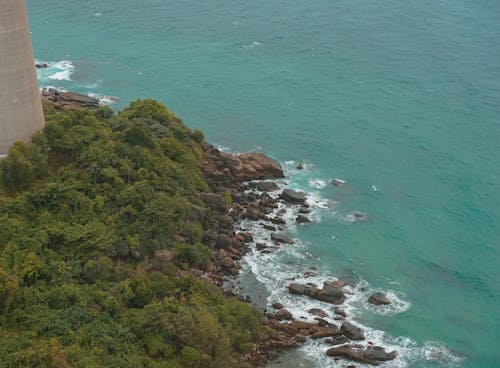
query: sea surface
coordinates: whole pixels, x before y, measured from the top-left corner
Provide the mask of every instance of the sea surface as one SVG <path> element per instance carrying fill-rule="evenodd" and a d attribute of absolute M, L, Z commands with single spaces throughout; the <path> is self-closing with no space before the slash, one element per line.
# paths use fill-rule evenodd
<path fill-rule="evenodd" d="M 334 277 L 347 279 L 352 284 L 346 308 L 353 322 L 365 327 L 370 341 L 398 350 L 399 358 L 383 367 L 444 367 L 487 368 L 500 366 L 500 4 L 499 0 L 311 0 L 307 1 L 281 0 L 182 0 L 86 0 L 27 0 L 34 50 L 37 61 L 49 63 L 49 68 L 38 72 L 40 84 L 99 96 L 119 110 L 136 98 L 154 98 L 163 102 L 192 128 L 201 128 L 209 141 L 232 152 L 261 151 L 282 163 L 288 175 L 281 185 L 309 192 L 313 223 L 297 227 L 290 212 L 288 232 L 298 243 L 266 256 L 253 252 L 243 260 L 243 277 L 248 293 L 258 289 L 264 305 L 280 300 L 298 317 L 319 304 L 302 297 L 290 297 L 286 291 L 287 278 L 299 276 L 311 267 L 317 267 L 315 276 L 306 280 L 320 283 Z M 348 363 L 326 358 L 323 345 L 311 342 L 292 354 L 286 367 L 345 367 Z M 394 302 L 388 307 L 372 307 L 365 302 L 372 291 L 385 291 Z M 347 181 L 342 187 L 329 184 L 332 177 Z M 366 214 L 364 221 L 355 221 L 355 211 Z M 295 168 L 303 162 L 305 170 Z"/>

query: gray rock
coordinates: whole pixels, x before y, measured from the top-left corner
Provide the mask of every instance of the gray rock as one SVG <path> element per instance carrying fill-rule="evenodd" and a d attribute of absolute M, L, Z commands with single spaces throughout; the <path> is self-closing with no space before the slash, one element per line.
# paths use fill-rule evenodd
<path fill-rule="evenodd" d="M 319 291 L 314 297 L 319 300 L 329 303 L 334 304 L 342 304 L 345 300 L 346 298 L 344 292 L 339 288 L 333 287 L 335 286 L 324 285 L 323 289 L 319 290 Z"/>
<path fill-rule="evenodd" d="M 260 191 L 267 192 L 275 191 L 279 189 L 279 187 L 276 183 L 272 182 L 267 182 L 260 182 L 256 184 L 256 188 Z"/>
<path fill-rule="evenodd" d="M 296 191 L 289 189 L 284 189 L 280 195 L 280 198 L 289 203 L 294 204 L 303 204 L 305 201 L 307 197 L 306 197 L 305 193 L 296 192 Z"/>
<path fill-rule="evenodd" d="M 327 355 L 333 357 L 341 357 L 358 362 L 363 363 L 374 365 L 378 365 L 382 362 L 392 360 L 396 358 L 397 354 L 395 351 L 388 353 L 381 347 L 369 347 L 363 350 L 363 349 L 359 347 L 349 346 L 343 346 L 339 347 L 332 348 L 327 351 Z"/>
<path fill-rule="evenodd" d="M 277 243 L 283 243 L 290 244 L 294 244 L 295 242 L 293 239 L 283 234 L 279 233 L 272 233 L 271 236 L 271 240 L 272 240 Z"/>
<path fill-rule="evenodd" d="M 338 336 L 333 336 L 332 338 L 325 341 L 327 343 L 331 345 L 340 345 L 349 342 L 349 339 L 343 335 L 336 335 Z"/>
<path fill-rule="evenodd" d="M 364 340 L 365 338 L 364 333 L 362 329 L 353 325 L 349 322 L 348 321 L 344 321 L 341 326 L 341 330 L 345 336 L 352 340 L 359 341 Z"/>
<path fill-rule="evenodd" d="M 299 214 L 296 219 L 296 222 L 299 223 L 307 223 L 311 222 L 311 220 L 305 216 Z"/>
<path fill-rule="evenodd" d="M 284 309 L 280 309 L 277 313 L 274 314 L 273 318 L 277 320 L 293 320 L 293 316 L 288 310 Z"/>
<path fill-rule="evenodd" d="M 323 318 L 327 318 L 329 317 L 327 313 L 321 309 L 317 308 L 313 308 L 308 311 L 308 312 L 313 315 Z"/>
<path fill-rule="evenodd" d="M 391 304 L 391 302 L 385 294 L 381 292 L 378 292 L 373 294 L 369 297 L 368 302 L 375 305 L 387 305 Z"/>

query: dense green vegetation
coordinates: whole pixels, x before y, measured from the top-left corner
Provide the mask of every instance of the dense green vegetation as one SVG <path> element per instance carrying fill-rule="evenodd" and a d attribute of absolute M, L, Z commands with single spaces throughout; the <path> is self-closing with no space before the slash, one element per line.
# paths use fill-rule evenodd
<path fill-rule="evenodd" d="M 138 100 L 116 115 L 107 107 L 94 111 L 57 113 L 49 106 L 45 106 L 46 128 L 34 136 L 31 144 L 15 143 L 0 164 L 0 367 L 235 367 L 241 355 L 263 335 L 260 313 L 249 305 L 224 297 L 218 289 L 179 272 L 194 267 L 202 269 L 211 265 L 211 251 L 200 243 L 205 224 L 193 221 L 190 211 L 192 205 L 202 206 L 197 193 L 209 190 L 199 171 L 203 133 L 192 131 L 162 105 L 152 100 Z M 159 249 L 168 249 L 176 254 L 171 262 L 153 256 Z"/>

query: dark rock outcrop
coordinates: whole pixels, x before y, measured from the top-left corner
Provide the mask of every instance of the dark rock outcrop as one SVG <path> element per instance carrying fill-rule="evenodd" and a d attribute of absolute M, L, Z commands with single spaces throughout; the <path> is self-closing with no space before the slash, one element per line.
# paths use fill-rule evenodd
<path fill-rule="evenodd" d="M 395 351 L 387 353 L 382 347 L 374 346 L 369 346 L 365 349 L 347 345 L 345 346 L 331 348 L 327 351 L 327 355 L 333 357 L 341 357 L 358 362 L 363 363 L 374 365 L 378 365 L 385 361 L 392 360 L 396 358 L 397 354 Z"/>
<path fill-rule="evenodd" d="M 64 92 L 56 90 L 52 88 L 43 88 L 41 94 L 42 99 L 48 102 L 53 105 L 56 110 L 78 110 L 86 108 L 92 109 L 96 109 L 100 106 L 100 102 L 97 98 L 86 95 L 73 92 Z"/>
<path fill-rule="evenodd" d="M 279 233 L 271 233 L 271 240 L 272 240 L 276 243 L 294 244 L 294 240 L 291 238 L 283 234 Z"/>
<path fill-rule="evenodd" d="M 385 294 L 381 292 L 378 292 L 373 294 L 369 297 L 368 302 L 375 305 L 387 305 L 391 304 L 391 302 Z"/>
<path fill-rule="evenodd" d="M 342 333 L 351 340 L 360 341 L 365 339 L 364 333 L 362 329 L 353 325 L 349 322 L 345 320 L 342 324 L 341 329 Z"/>
<path fill-rule="evenodd" d="M 303 204 L 307 198 L 305 194 L 305 193 L 298 192 L 290 189 L 284 189 L 280 195 L 280 198 L 289 203 L 294 204 Z"/>

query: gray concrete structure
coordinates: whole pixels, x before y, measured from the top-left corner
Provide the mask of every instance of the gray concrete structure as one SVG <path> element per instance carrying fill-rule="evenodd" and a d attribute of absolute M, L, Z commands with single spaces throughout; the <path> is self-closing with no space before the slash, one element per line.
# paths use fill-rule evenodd
<path fill-rule="evenodd" d="M 17 140 L 28 141 L 32 134 L 44 126 L 44 121 L 41 104 L 41 100 L 37 81 L 30 35 L 25 4 L 25 0 L 0 0 L 0 154 L 7 152 L 9 147 Z"/>

